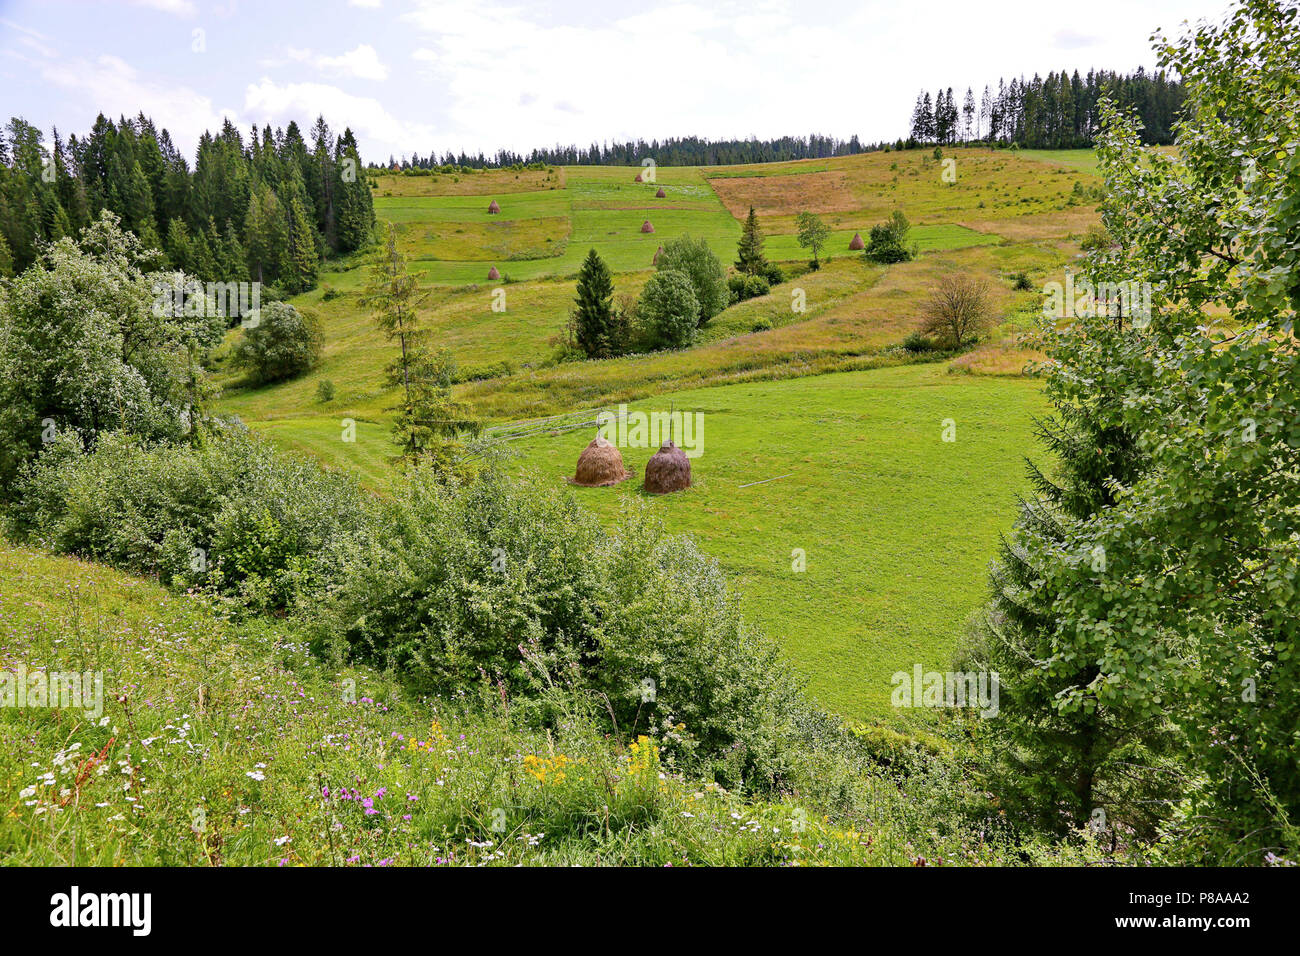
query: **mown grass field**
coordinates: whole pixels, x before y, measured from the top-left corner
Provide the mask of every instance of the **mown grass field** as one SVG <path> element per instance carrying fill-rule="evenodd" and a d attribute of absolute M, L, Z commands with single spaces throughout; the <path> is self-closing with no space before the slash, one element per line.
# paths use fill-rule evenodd
<path fill-rule="evenodd" d="M 701 413 L 704 453 L 692 462 L 694 487 L 685 493 L 649 497 L 672 531 L 692 534 L 736 580 L 748 615 L 781 642 L 808 680 L 811 694 L 834 711 L 865 719 L 908 719 L 889 708 L 890 674 L 917 665 L 946 671 L 966 621 L 986 597 L 986 569 L 999 537 L 1014 517 L 1015 496 L 1025 490 L 1023 457 L 1031 446 L 1031 421 L 1045 406 L 1032 380 L 999 380 L 951 373 L 933 364 L 676 392 L 630 405 L 630 410 Z M 594 429 L 516 441 L 523 469 L 552 484 L 564 481 Z M 640 480 L 654 447 L 622 450 L 637 478 L 611 488 L 573 488 L 580 501 L 608 518 L 616 514 L 624 496 L 641 495 Z M 806 553 L 806 572 L 792 571 L 795 548 Z M 943 422 L 955 422 L 956 442 L 942 441 Z"/>
<path fill-rule="evenodd" d="M 376 194 L 376 215 L 396 221 L 413 269 L 431 289 L 420 316 L 435 342 L 450 349 L 462 373 L 455 391 L 487 422 L 503 422 L 631 402 L 707 401 L 718 444 L 701 463 L 703 488 L 660 504 L 675 528 L 690 532 L 738 576 L 751 614 L 782 640 L 825 704 L 859 716 L 886 717 L 887 682 L 900 657 L 934 667 L 945 663 L 970 611 L 981 602 L 987 562 L 1012 516 L 1038 390 L 1019 374 L 1033 354 L 1015 338 L 1028 324 L 1038 296 L 1012 290 L 1012 274 L 1025 272 L 1034 286 L 1062 274 L 1097 212 L 1073 187 L 1095 185 L 1093 154 L 951 149 L 951 168 L 921 150 L 758 166 L 657 169 L 654 183 L 634 183 L 638 168 L 588 167 L 430 177 L 382 176 Z M 573 303 L 575 271 L 589 248 L 596 247 L 615 272 L 615 295 L 639 293 L 659 242 L 684 233 L 705 238 L 728 265 L 750 204 L 759 216 L 769 258 L 786 262 L 791 276 L 765 296 L 738 304 L 715 316 L 689 350 L 556 364 L 553 357 Z M 317 312 L 327 333 L 324 362 L 309 375 L 271 388 L 243 389 L 233 375 L 223 374 L 220 407 L 277 442 L 355 472 L 381 492 L 392 476 L 388 423 L 395 393 L 384 388 L 380 371 L 393 355 L 357 299 L 365 271 L 354 262 L 322 276 L 322 287 L 294 301 Z M 973 352 L 935 365 L 897 347 L 920 326 L 925 298 L 939 277 L 957 271 L 988 277 L 1000 315 L 993 336 Z M 871 264 L 846 246 L 897 208 L 911 219 L 920 257 L 888 268 Z M 794 241 L 794 215 L 805 208 L 820 213 L 833 230 L 820 271 L 801 271 L 811 255 Z M 525 462 L 546 481 L 571 470 L 581 443 L 527 446 Z M 800 462 L 799 478 L 730 494 L 741 478 L 784 461 Z M 808 574 L 781 577 L 794 546 L 809 550 Z M 940 444 L 937 423 L 948 416 L 959 421 L 959 443 Z M 336 388 L 333 401 L 320 402 L 316 387 L 327 378 Z M 581 496 L 602 509 L 624 492 Z M 356 442 L 342 441 L 344 419 L 356 421 Z M 504 273 L 500 283 L 485 280 L 492 264 Z M 648 218 L 656 233 L 638 232 Z M 494 197 L 502 213 L 486 213 Z"/>

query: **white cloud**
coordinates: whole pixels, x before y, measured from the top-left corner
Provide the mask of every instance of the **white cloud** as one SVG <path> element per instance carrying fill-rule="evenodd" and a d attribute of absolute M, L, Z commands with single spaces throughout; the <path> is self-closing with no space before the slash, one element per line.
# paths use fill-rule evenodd
<path fill-rule="evenodd" d="M 321 114 L 337 133 L 349 126 L 367 146 L 365 157 L 385 158 L 387 154 L 408 155 L 414 150 L 426 151 L 433 138 L 433 129 L 425 124 L 408 122 L 393 115 L 376 99 L 349 94 L 336 86 L 312 82 L 279 84 L 268 78 L 264 78 L 246 88 L 243 112 L 252 122 L 282 126 L 295 119 L 304 130 Z"/>
<path fill-rule="evenodd" d="M 189 0 L 130 0 L 134 5 L 148 8 L 163 12 L 185 17 L 194 17 L 197 13 L 197 5 Z"/>
<path fill-rule="evenodd" d="M 379 8 L 382 4 L 382 0 L 348 0 L 349 5 L 355 7 L 372 9 Z"/>
<path fill-rule="evenodd" d="M 313 62 L 323 71 L 364 79 L 383 81 L 387 78 L 390 69 L 381 62 L 374 47 L 368 44 L 360 44 L 354 49 L 336 57 L 320 56 Z"/>
<path fill-rule="evenodd" d="M 132 116 L 143 111 L 160 127 L 168 129 L 177 147 L 192 158 L 202 132 L 219 130 L 226 117 L 238 121 L 234 110 L 216 108 L 210 98 L 173 81 L 144 78 L 137 70 L 116 56 L 104 54 L 92 59 L 41 63 L 38 67 L 43 80 L 52 86 L 68 90 L 75 98 L 76 126 L 89 126 L 86 116 L 101 112 L 113 119 L 120 115 Z"/>
<path fill-rule="evenodd" d="M 386 80 L 389 74 L 389 67 L 381 61 L 374 47 L 368 44 L 360 44 L 355 49 L 336 56 L 317 54 L 308 48 L 285 47 L 284 58 L 263 58 L 258 63 L 264 68 L 283 67 L 291 63 L 302 63 L 311 65 L 321 72 L 331 75 L 378 81 Z"/>

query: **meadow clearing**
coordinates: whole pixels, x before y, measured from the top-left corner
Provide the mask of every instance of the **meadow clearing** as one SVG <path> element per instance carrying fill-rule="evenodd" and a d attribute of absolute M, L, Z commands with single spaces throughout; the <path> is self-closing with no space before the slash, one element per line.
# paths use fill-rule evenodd
<path fill-rule="evenodd" d="M 490 424 L 631 404 L 637 409 L 702 411 L 707 423 L 707 452 L 696 464 L 697 488 L 651 502 L 673 530 L 692 534 L 738 581 L 746 611 L 787 650 L 818 701 L 850 717 L 901 721 L 888 704 L 889 675 L 918 661 L 935 667 L 948 661 L 970 615 L 984 600 L 984 568 L 1013 516 L 1034 415 L 1043 409 L 1035 382 L 1021 374 L 1032 355 L 1017 339 L 1032 326 L 1038 297 L 1012 288 L 1010 276 L 1023 271 L 1037 287 L 1066 268 L 1096 211 L 1078 196 L 1095 182 L 1091 151 L 1017 151 L 953 147 L 939 160 L 922 149 L 756 166 L 657 168 L 654 182 L 636 183 L 636 167 L 576 167 L 418 176 L 379 175 L 374 192 L 377 218 L 393 221 L 413 273 L 431 288 L 420 319 L 457 360 L 460 382 L 454 392 Z M 324 360 L 308 374 L 270 388 L 248 389 L 226 372 L 219 406 L 280 445 L 354 473 L 382 493 L 394 475 L 388 425 L 393 397 L 379 375 L 391 352 L 358 299 L 365 269 L 351 260 L 294 303 L 318 314 L 326 332 Z M 749 205 L 758 213 L 769 257 L 786 265 L 787 281 L 714 317 L 691 349 L 560 364 L 551 359 L 573 304 L 573 274 L 589 248 L 596 248 L 615 272 L 615 295 L 638 293 L 660 242 L 683 233 L 702 238 L 729 264 Z M 995 282 L 999 320 L 994 334 L 973 352 L 937 360 L 899 348 L 921 322 L 920 305 L 937 278 L 955 270 L 985 275 Z M 912 262 L 880 267 L 847 250 L 848 242 L 899 208 L 911 219 L 919 256 Z M 520 469 L 540 482 L 560 483 L 590 435 L 584 430 L 516 442 Z M 819 271 L 806 271 L 810 254 L 794 241 L 795 213 L 819 211 L 833 230 Z M 578 490 L 581 502 L 608 517 L 637 489 L 631 481 L 614 489 Z M 638 470 L 654 449 L 626 449 L 624 458 Z M 790 572 L 793 548 L 808 552 L 807 572 Z M 788 472 L 792 478 L 744 490 L 740 484 Z M 957 421 L 958 441 L 941 441 L 941 422 Z M 317 388 L 328 379 L 334 398 L 322 403 Z M 485 279 L 492 265 L 503 273 L 499 283 Z"/>

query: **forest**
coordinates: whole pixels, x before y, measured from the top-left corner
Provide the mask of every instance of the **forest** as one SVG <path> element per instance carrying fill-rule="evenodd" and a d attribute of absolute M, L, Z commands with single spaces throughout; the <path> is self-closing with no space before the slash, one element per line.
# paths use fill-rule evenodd
<path fill-rule="evenodd" d="M 203 133 L 192 167 L 168 134 L 143 113 L 114 122 L 99 114 L 88 135 L 61 138 L 56 128 L 47 147 L 41 130 L 20 118 L 11 119 L 0 141 L 0 275 L 16 275 L 34 262 L 42 244 L 78 234 L 107 210 L 115 214 L 146 248 L 162 252 L 165 266 L 199 280 L 229 282 L 256 281 L 290 295 L 315 287 L 322 259 L 351 252 L 369 244 L 374 225 L 373 203 L 354 134 L 349 128 L 337 136 L 320 117 L 305 138 L 296 121 L 281 129 L 251 129 L 246 139 L 228 120 L 218 134 Z"/>

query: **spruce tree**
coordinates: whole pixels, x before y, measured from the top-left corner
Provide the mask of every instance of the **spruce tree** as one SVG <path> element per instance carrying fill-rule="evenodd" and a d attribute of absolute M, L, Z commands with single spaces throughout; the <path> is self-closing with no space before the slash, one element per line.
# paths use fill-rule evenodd
<path fill-rule="evenodd" d="M 576 305 L 574 315 L 577 344 L 589 358 L 607 357 L 612 351 L 611 337 L 613 320 L 612 298 L 613 294 L 612 277 L 607 265 L 593 247 L 583 262 L 578 275 Z"/>
<path fill-rule="evenodd" d="M 288 203 L 286 213 L 287 241 L 283 249 L 281 260 L 281 282 L 289 293 L 295 294 L 310 290 L 316 284 L 319 268 L 319 261 L 312 222 L 301 199 L 295 195 Z"/>
<path fill-rule="evenodd" d="M 762 275 L 768 270 L 768 264 L 763 252 L 763 238 L 753 206 L 750 206 L 738 248 L 738 258 L 735 265 L 739 272 L 752 275 Z"/>
<path fill-rule="evenodd" d="M 165 250 L 171 267 L 176 270 L 190 272 L 193 267 L 193 255 L 191 243 L 186 225 L 183 219 L 174 218 L 169 221 L 165 245 Z"/>

